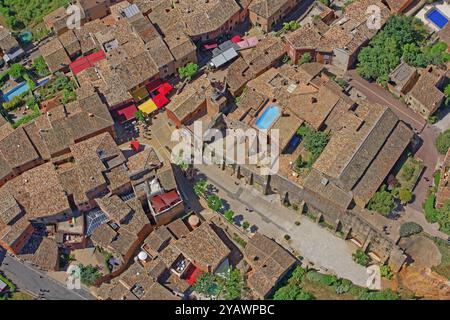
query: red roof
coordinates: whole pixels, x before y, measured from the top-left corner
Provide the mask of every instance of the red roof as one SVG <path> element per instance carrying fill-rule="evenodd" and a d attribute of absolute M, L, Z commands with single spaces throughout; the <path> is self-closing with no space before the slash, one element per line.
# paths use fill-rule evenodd
<path fill-rule="evenodd" d="M 131 120 L 135 118 L 135 114 L 137 111 L 136 105 L 132 104 L 128 106 L 119 110 L 117 110 L 118 120 L 120 124 L 121 124 L 127 121 Z"/>
<path fill-rule="evenodd" d="M 172 191 L 161 194 L 160 196 L 164 202 L 168 205 L 173 205 L 181 200 L 176 190 L 172 190 Z"/>
<path fill-rule="evenodd" d="M 195 267 L 191 268 L 187 274 L 187 278 L 186 280 L 191 286 L 195 284 L 199 276 L 203 273 L 199 268 Z"/>
<path fill-rule="evenodd" d="M 70 64 L 70 68 L 72 71 L 74 75 L 75 75 L 88 68 L 92 67 L 99 61 L 107 57 L 104 51 L 100 50 L 87 56 L 78 58 L 78 59 L 74 61 Z"/>
<path fill-rule="evenodd" d="M 164 95 L 160 93 L 152 98 L 153 101 L 158 108 L 159 109 L 163 107 L 164 106 L 169 103 L 169 101 Z"/>
<path fill-rule="evenodd" d="M 165 95 L 170 92 L 173 88 L 173 86 L 166 82 L 164 82 L 158 89 L 158 93 L 164 95 Z"/>
<path fill-rule="evenodd" d="M 237 35 L 233 37 L 232 36 L 231 40 L 233 43 L 237 43 L 241 41 L 241 36 Z"/>
<path fill-rule="evenodd" d="M 158 194 L 151 199 L 151 203 L 154 210 L 158 213 L 162 211 L 168 207 L 168 206 Z"/>
<path fill-rule="evenodd" d="M 132 149 L 136 152 L 138 152 L 140 147 L 140 143 L 138 141 L 134 140 L 130 142 L 130 145 Z"/>

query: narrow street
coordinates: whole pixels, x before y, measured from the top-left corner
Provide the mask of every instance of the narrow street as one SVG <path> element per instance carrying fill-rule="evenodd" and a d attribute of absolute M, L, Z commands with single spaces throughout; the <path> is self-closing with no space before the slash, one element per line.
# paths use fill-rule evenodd
<path fill-rule="evenodd" d="M 389 107 L 400 119 L 409 124 L 419 133 L 425 128 L 426 122 L 422 117 L 414 112 L 384 89 L 377 84 L 368 82 L 357 74 L 356 70 L 348 70 L 347 74 L 351 79 L 348 83 L 357 89 L 366 96 L 369 102 L 378 103 Z"/>
<path fill-rule="evenodd" d="M 24 288 L 38 296 L 41 289 L 48 291 L 44 293 L 42 297 L 47 300 L 90 300 L 94 299 L 91 294 L 84 290 L 70 290 L 55 280 L 50 278 L 44 273 L 6 254 L 0 265 L 0 269 L 5 275 L 9 279 L 20 288 Z"/>

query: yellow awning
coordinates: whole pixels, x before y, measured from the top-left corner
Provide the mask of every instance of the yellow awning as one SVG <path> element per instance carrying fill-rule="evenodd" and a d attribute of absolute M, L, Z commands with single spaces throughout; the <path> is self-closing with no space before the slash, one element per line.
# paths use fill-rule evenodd
<path fill-rule="evenodd" d="M 137 101 L 137 102 L 146 98 L 150 95 L 149 94 L 145 86 L 141 88 L 136 90 L 131 93 L 135 101 Z"/>
<path fill-rule="evenodd" d="M 156 105 L 153 101 L 154 100 L 149 99 L 149 100 L 138 106 L 138 109 L 142 111 L 144 114 L 148 115 L 152 113 L 153 112 L 158 109 Z"/>

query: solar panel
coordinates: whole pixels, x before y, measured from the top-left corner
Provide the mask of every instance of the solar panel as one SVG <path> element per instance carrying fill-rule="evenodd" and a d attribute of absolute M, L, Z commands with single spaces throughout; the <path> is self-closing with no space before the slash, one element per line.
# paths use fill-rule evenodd
<path fill-rule="evenodd" d="M 91 211 L 86 214 L 86 225 L 87 223 L 86 235 L 89 236 L 101 225 L 109 220 L 108 216 L 102 211 L 100 209 L 96 209 Z"/>

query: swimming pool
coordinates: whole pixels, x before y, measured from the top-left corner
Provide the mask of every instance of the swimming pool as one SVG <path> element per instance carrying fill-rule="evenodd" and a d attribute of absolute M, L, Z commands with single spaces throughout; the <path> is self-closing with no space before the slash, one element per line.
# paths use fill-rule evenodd
<path fill-rule="evenodd" d="M 276 105 L 272 105 L 267 108 L 264 111 L 258 118 L 255 123 L 256 126 L 260 129 L 268 129 L 277 118 L 279 117 L 280 113 L 280 109 Z"/>
<path fill-rule="evenodd" d="M 448 23 L 449 19 L 442 13 L 436 8 L 432 8 L 426 15 L 426 17 L 434 24 L 440 29 L 444 28 L 444 26 Z"/>
<path fill-rule="evenodd" d="M 19 96 L 24 93 L 28 91 L 30 89 L 29 86 L 27 82 L 22 82 L 9 91 L 7 93 L 3 94 L 3 101 L 7 102 L 11 101 L 14 97 Z"/>

